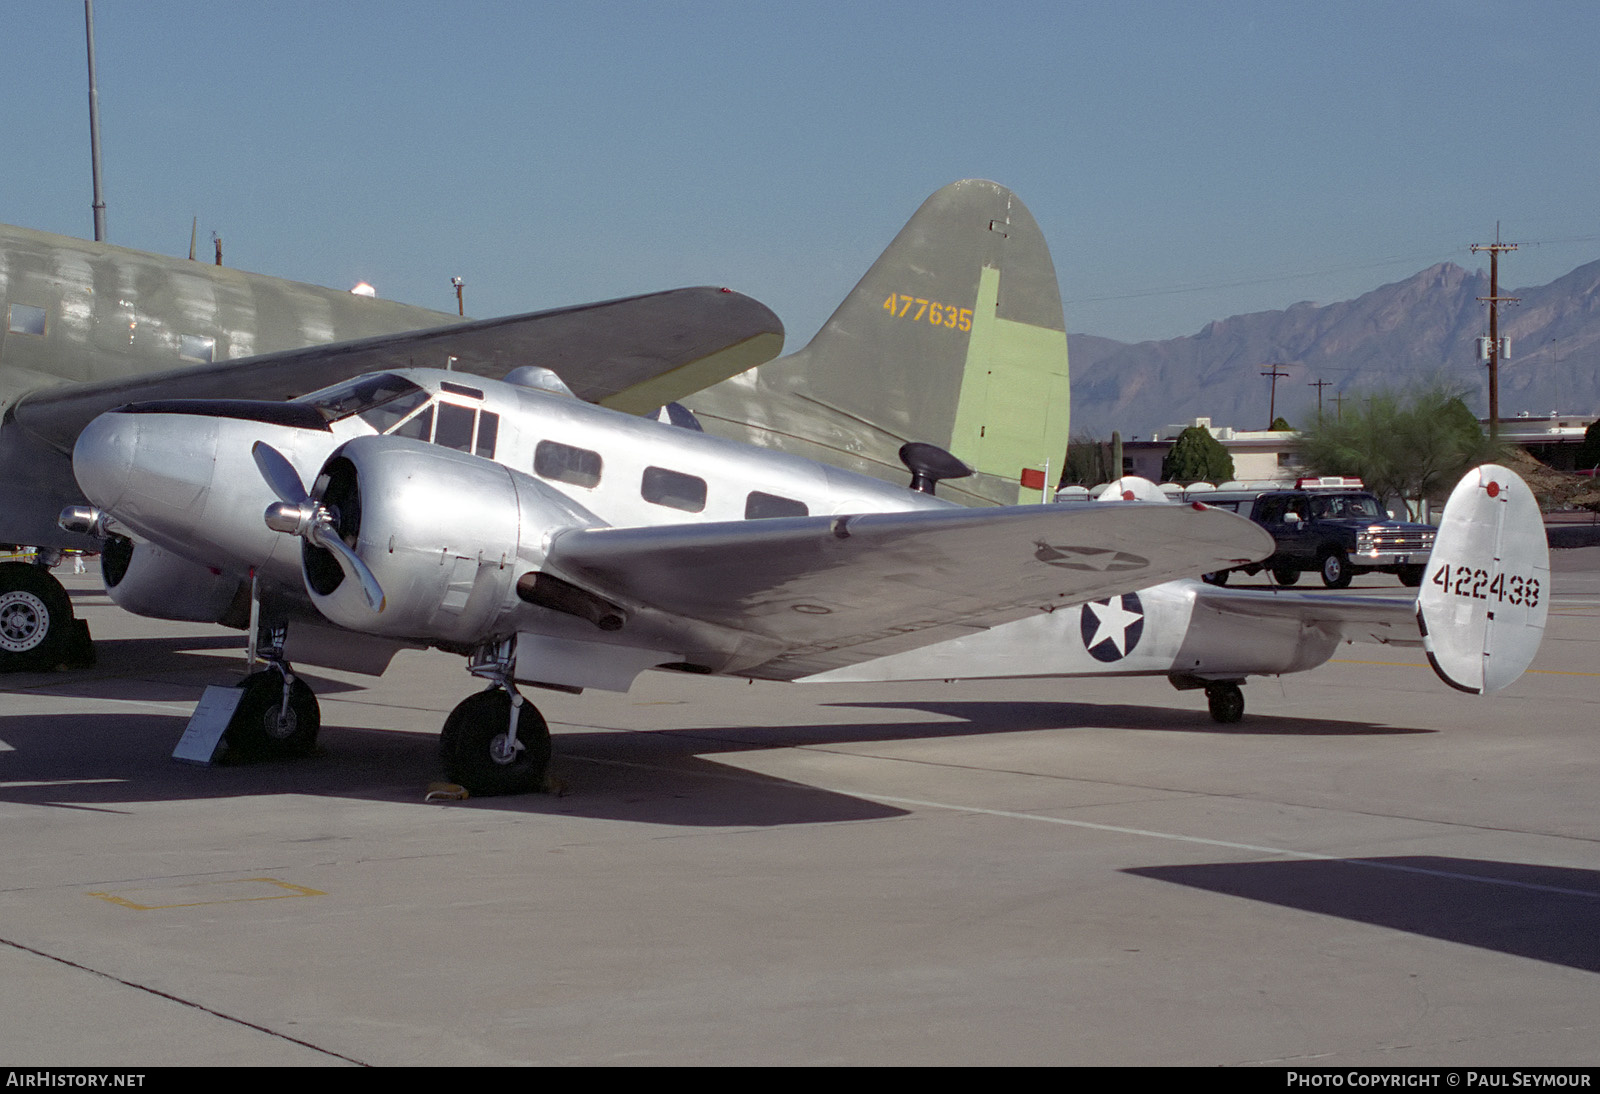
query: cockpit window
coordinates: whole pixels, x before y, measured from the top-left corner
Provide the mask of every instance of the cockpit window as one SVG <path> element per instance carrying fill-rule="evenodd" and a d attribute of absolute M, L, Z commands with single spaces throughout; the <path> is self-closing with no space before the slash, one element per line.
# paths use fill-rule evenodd
<path fill-rule="evenodd" d="M 429 399 L 429 393 L 411 381 L 395 374 L 378 374 L 363 376 L 302 396 L 297 401 L 314 405 L 330 423 L 358 414 L 379 432 L 384 432 Z"/>

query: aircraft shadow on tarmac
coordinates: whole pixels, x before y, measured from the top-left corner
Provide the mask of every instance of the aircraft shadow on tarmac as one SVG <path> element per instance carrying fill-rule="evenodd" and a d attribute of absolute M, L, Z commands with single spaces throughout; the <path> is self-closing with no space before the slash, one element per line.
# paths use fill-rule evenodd
<path fill-rule="evenodd" d="M 1251 735 L 1358 736 L 1432 733 L 1436 730 L 1340 719 L 1247 714 L 1241 723 L 1217 724 L 1204 709 L 1177 710 L 1148 706 L 1064 702 L 928 701 L 901 700 L 829 704 L 846 707 L 915 710 L 963 719 L 993 729 L 1096 728 L 1201 733 L 1232 736 Z"/>
<path fill-rule="evenodd" d="M 106 696 L 106 681 L 133 679 L 141 681 L 139 698 L 150 701 L 194 703 L 205 684 L 231 684 L 246 673 L 243 636 L 225 634 L 182 637 L 138 637 L 95 640 L 96 660 L 93 667 L 63 672 L 17 672 L 2 677 L 6 689 L 47 691 L 51 695 L 87 698 Z M 297 670 L 318 694 L 357 691 L 359 686 Z"/>
<path fill-rule="evenodd" d="M 441 778 L 436 734 L 324 726 L 317 755 L 306 759 L 205 767 L 179 763 L 169 758 L 187 720 L 183 716 L 130 712 L 0 717 L 0 741 L 11 749 L 0 754 L 0 801 L 115 813 L 123 803 L 215 799 L 294 794 L 420 804 L 429 781 Z M 695 755 L 717 740 L 671 732 L 584 732 L 557 734 L 554 778 L 571 786 L 568 793 L 472 799 L 465 806 L 517 812 L 582 816 L 676 826 L 769 826 L 877 819 L 903 815 L 905 810 L 779 778 L 741 770 Z"/>
<path fill-rule="evenodd" d="M 964 701 L 918 703 L 902 701 L 828 704 L 835 707 L 920 710 L 943 717 L 937 721 L 699 727 L 625 731 L 556 727 L 553 774 L 570 792 L 473 800 L 472 807 L 601 818 L 680 826 L 761 826 L 879 819 L 904 814 L 902 809 L 717 762 L 718 755 L 796 748 L 952 738 L 995 733 L 1084 728 L 1240 731 L 1239 727 L 1214 727 L 1204 711 L 1173 711 L 1145 707 L 1046 702 Z M 187 718 L 133 707 L 114 713 L 40 714 L 0 718 L 0 740 L 10 746 L 0 771 L 0 800 L 106 810 L 125 802 L 202 799 L 292 793 L 399 802 L 420 802 L 427 781 L 439 778 L 438 739 L 434 734 L 325 725 L 316 757 L 300 760 L 205 768 L 181 764 L 169 758 Z M 1418 732 L 1373 724 L 1259 716 L 1246 732 L 1347 734 Z"/>
<path fill-rule="evenodd" d="M 1402 931 L 1427 937 L 1600 973 L 1600 936 L 1593 930 L 1600 907 L 1600 873 L 1590 870 L 1498 861 L 1427 856 L 1398 856 L 1366 859 L 1245 862 L 1130 868 L 1126 873 Z"/>

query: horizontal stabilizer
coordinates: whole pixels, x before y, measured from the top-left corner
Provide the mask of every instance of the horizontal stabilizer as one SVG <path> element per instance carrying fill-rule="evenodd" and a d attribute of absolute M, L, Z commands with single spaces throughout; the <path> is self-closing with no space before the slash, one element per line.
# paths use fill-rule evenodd
<path fill-rule="evenodd" d="M 1444 512 L 1417 604 L 1417 617 L 1430 662 L 1443 681 L 1460 690 L 1481 694 L 1495 691 L 1518 679 L 1538 651 L 1547 615 L 1550 587 L 1548 544 L 1539 508 L 1527 484 L 1508 468 L 1490 464 L 1473 469 L 1456 486 Z"/>

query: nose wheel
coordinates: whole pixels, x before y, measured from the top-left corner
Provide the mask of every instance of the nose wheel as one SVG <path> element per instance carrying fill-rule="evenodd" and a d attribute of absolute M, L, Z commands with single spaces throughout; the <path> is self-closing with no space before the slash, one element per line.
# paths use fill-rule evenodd
<path fill-rule="evenodd" d="M 466 699 L 452 710 L 441 732 L 441 749 L 446 777 L 475 796 L 487 796 L 526 793 L 544 788 L 551 751 L 549 728 L 538 710 L 513 691 L 497 685 Z"/>

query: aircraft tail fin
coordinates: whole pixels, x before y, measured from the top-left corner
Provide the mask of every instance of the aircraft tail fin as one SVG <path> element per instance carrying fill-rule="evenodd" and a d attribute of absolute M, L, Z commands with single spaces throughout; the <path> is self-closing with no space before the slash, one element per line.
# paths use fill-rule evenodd
<path fill-rule="evenodd" d="M 975 469 L 975 476 L 944 488 L 960 501 L 1002 503 L 1042 500 L 1050 478 L 1059 477 L 1068 439 L 1069 391 L 1066 336 L 1054 267 L 1039 226 L 1014 192 L 990 181 L 964 180 L 942 188 L 924 203 L 806 347 L 685 401 L 712 431 L 900 482 L 905 473 L 895 453 L 908 440 L 943 446 Z"/>
<path fill-rule="evenodd" d="M 1548 544 L 1541 515 L 1530 488 L 1514 471 L 1489 463 L 1473 469 L 1457 484 L 1444 511 L 1415 611 L 1431 666 L 1445 683 L 1464 691 L 1483 695 L 1504 687 L 1519 678 L 1537 652 L 1547 617 L 1550 588 Z"/>

